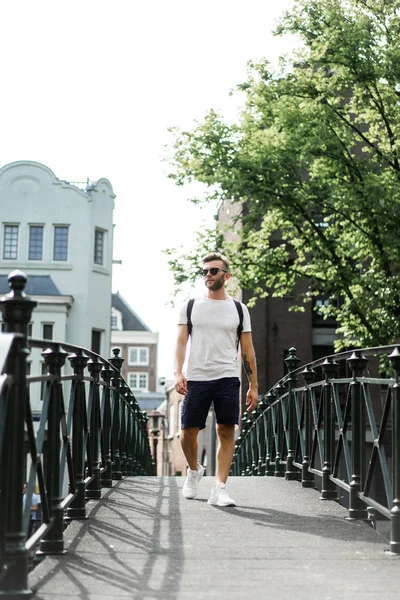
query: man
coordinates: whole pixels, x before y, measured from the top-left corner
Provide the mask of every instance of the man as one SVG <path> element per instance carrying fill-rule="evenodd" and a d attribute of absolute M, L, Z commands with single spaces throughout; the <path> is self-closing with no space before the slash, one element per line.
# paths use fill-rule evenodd
<path fill-rule="evenodd" d="M 200 429 L 204 429 L 209 408 L 213 402 L 217 421 L 216 429 L 219 442 L 216 465 L 216 480 L 207 503 L 220 506 L 235 506 L 235 502 L 228 494 L 226 486 L 234 451 L 234 431 L 239 419 L 240 402 L 239 397 L 240 381 L 237 361 L 239 313 L 234 301 L 225 291 L 225 285 L 230 279 L 228 258 L 219 253 L 210 253 L 202 259 L 203 266 L 202 273 L 206 289 L 205 297 L 195 298 L 191 315 L 192 330 L 186 377 L 182 372 L 189 335 L 187 313 L 187 302 L 181 309 L 178 326 L 178 331 L 175 355 L 175 390 L 185 396 L 182 402 L 181 421 L 181 445 L 188 464 L 187 475 L 183 490 L 184 497 L 191 499 L 196 497 L 199 482 L 204 473 L 204 468 L 197 462 L 198 448 L 197 437 Z M 252 411 L 257 407 L 258 395 L 257 374 L 255 354 L 252 339 L 250 317 L 246 306 L 241 304 L 243 315 L 243 328 L 240 338 L 240 344 L 243 364 L 249 381 L 249 387 L 246 398 L 247 411 Z"/>

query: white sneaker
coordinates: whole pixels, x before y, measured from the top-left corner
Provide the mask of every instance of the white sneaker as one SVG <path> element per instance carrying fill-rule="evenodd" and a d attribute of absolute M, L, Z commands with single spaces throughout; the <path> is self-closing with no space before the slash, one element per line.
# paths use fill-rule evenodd
<path fill-rule="evenodd" d="M 182 492 L 184 497 L 188 499 L 192 499 L 196 497 L 198 489 L 199 482 L 204 474 L 205 470 L 203 466 L 198 463 L 198 470 L 193 470 L 187 467 L 187 476 L 183 488 Z"/>
<path fill-rule="evenodd" d="M 235 502 L 229 495 L 226 488 L 226 484 L 222 483 L 217 483 L 212 487 L 209 499 L 208 500 L 208 504 L 215 505 L 223 507 L 232 506 L 236 506 Z"/>

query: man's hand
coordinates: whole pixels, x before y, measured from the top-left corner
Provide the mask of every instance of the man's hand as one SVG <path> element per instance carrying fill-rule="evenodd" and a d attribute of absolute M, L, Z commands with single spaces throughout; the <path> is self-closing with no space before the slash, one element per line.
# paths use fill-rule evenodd
<path fill-rule="evenodd" d="M 257 406 L 258 402 L 258 394 L 257 390 L 254 390 L 250 388 L 247 392 L 246 396 L 246 400 L 247 412 L 251 412 L 254 411 Z"/>
<path fill-rule="evenodd" d="M 186 395 L 188 391 L 187 386 L 187 380 L 184 375 L 181 373 L 176 375 L 175 376 L 175 388 L 178 393 L 182 395 Z"/>

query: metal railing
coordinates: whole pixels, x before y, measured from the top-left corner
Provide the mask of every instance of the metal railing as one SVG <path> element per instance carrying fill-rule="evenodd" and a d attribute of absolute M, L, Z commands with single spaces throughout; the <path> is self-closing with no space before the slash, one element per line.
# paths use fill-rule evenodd
<path fill-rule="evenodd" d="M 119 480 L 126 475 L 153 475 L 154 471 L 147 432 L 147 416 L 141 410 L 129 387 L 120 374 L 122 362 L 118 349 L 113 350 L 114 356 L 108 360 L 87 349 L 62 342 L 27 339 L 27 328 L 36 303 L 24 294 L 27 277 L 18 270 L 9 275 L 11 292 L 0 300 L 6 331 L 0 335 L 0 596 L 16 597 L 29 595 L 28 576 L 31 552 L 40 547 L 40 555 L 65 553 L 63 533 L 69 519 L 86 519 L 86 499 L 101 499 L 101 487 L 112 487 L 114 480 Z M 29 525 L 33 492 L 37 486 L 41 502 L 41 524 L 31 535 Z M 32 350 L 41 352 L 47 372 L 39 375 L 27 374 L 27 358 Z M 30 392 L 35 385 L 40 387 L 41 409 L 37 427 L 31 409 Z M 25 498 L 22 492 L 25 480 L 27 484 Z M 65 373 L 69 362 L 71 374 Z"/>
<path fill-rule="evenodd" d="M 300 368 L 295 348 L 290 349 L 286 362 L 288 373 L 261 398 L 258 408 L 253 415 L 243 414 L 241 433 L 236 441 L 231 474 L 284 477 L 289 480 L 300 480 L 303 487 L 315 487 L 320 490 L 320 499 L 341 501 L 348 509 L 348 518 L 368 520 L 373 524 L 376 517 L 390 520 L 390 551 L 399 555 L 400 549 L 400 346 L 394 345 L 385 347 L 361 349 L 328 356 Z M 366 371 L 369 366 L 379 374 L 379 360 L 392 368 L 393 377 L 373 377 Z"/>

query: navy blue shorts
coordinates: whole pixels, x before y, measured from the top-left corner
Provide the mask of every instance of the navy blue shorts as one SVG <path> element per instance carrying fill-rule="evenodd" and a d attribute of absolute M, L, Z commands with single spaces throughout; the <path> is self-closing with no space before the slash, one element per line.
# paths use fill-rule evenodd
<path fill-rule="evenodd" d="M 238 377 L 227 377 L 209 381 L 188 381 L 188 392 L 182 401 L 181 416 L 181 429 L 196 427 L 194 428 L 205 429 L 207 416 L 211 405 L 213 402 L 217 423 L 231 425 L 238 424 L 239 420 L 239 396 L 240 382 Z"/>

